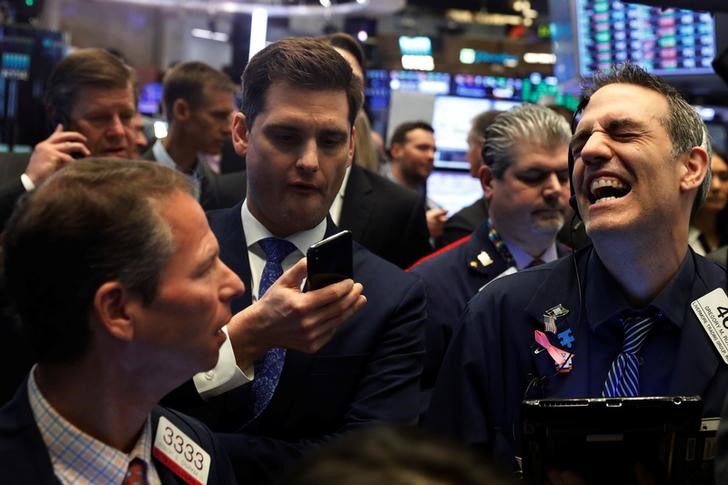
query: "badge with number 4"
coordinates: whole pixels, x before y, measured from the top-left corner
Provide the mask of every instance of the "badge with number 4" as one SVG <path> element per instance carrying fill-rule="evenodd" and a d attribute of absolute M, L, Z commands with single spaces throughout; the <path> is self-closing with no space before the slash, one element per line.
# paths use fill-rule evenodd
<path fill-rule="evenodd" d="M 722 288 L 717 288 L 691 303 L 692 309 L 698 319 L 720 355 L 725 363 L 728 364 L 728 297 Z"/>

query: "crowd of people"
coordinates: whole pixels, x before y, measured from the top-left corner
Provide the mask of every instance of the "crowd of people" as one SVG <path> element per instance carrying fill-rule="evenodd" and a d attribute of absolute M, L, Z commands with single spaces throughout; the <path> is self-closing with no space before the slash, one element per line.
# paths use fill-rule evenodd
<path fill-rule="evenodd" d="M 395 128 L 387 149 L 390 162 L 382 168 L 363 109 L 364 58 L 353 38 L 336 34 L 320 38 L 287 38 L 272 43 L 251 58 L 242 76 L 241 107 L 234 107 L 235 85 L 221 72 L 201 62 L 179 63 L 164 76 L 163 101 L 169 136 L 146 146 L 139 134 L 133 69 L 104 49 L 79 49 L 60 61 L 49 79 L 46 100 L 53 131 L 25 159 L 13 157 L 0 190 L 3 265 L 2 321 L 7 349 L 0 419 L 0 463 L 5 483 L 357 483 L 513 483 L 524 452 L 520 404 L 524 398 L 701 396 L 705 417 L 720 417 L 728 388 L 728 355 L 718 325 L 695 306 L 722 317 L 727 307 L 725 258 L 728 169 L 724 156 L 713 150 L 704 123 L 680 93 L 659 78 L 628 62 L 595 76 L 572 120 L 549 107 L 530 104 L 475 117 L 468 133 L 470 173 L 481 182 L 483 197 L 450 217 L 426 194 L 426 181 L 433 169 L 437 135 L 430 124 L 414 119 Z M 352 277 L 306 292 L 307 248 L 342 229 L 353 232 Z M 218 174 L 206 164 L 204 154 L 220 154 L 227 143 L 245 163 L 245 171 Z M 728 425 L 717 434 L 716 482 L 728 480 Z M 584 483 L 573 471 L 553 466 L 548 475 L 549 483 Z"/>

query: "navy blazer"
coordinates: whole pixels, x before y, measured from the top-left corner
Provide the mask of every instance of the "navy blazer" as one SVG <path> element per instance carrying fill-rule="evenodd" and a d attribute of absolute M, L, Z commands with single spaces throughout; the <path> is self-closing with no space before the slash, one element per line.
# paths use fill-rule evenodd
<path fill-rule="evenodd" d="M 623 331 L 613 315 L 629 306 L 617 284 L 604 267 L 593 248 L 588 247 L 569 257 L 517 273 L 493 282 L 469 302 L 444 358 L 424 423 L 425 427 L 471 444 L 487 446 L 502 461 L 511 462 L 514 455 L 520 455 L 520 402 L 525 398 L 599 396 L 612 363 L 623 346 Z M 726 288 L 726 270 L 689 251 L 677 274 L 652 302 L 667 316 L 656 324 L 641 351 L 640 383 L 642 395 L 701 395 L 704 401 L 704 416 L 719 416 L 723 399 L 728 391 L 728 366 L 723 362 L 689 304 L 718 287 Z M 545 331 L 543 312 L 559 304 L 569 309 L 569 313 L 557 320 L 555 333 L 546 332 L 551 344 L 573 353 L 573 369 L 566 373 L 559 373 L 548 352 L 536 351 L 535 330 Z"/>
<path fill-rule="evenodd" d="M 424 351 L 422 337 L 425 314 L 425 299 L 423 285 L 417 278 L 376 256 L 355 242 L 353 246 L 353 279 L 363 284 L 367 302 L 363 309 L 340 327 L 330 342 L 313 355 L 288 349 L 281 378 L 270 403 L 261 415 L 250 423 L 243 422 L 253 401 L 251 386 L 241 386 L 188 411 L 198 416 L 222 436 L 239 480 L 258 484 L 268 482 L 287 463 L 300 456 L 307 447 L 325 441 L 338 434 L 361 426 L 376 423 L 415 423 L 418 414 L 419 382 Z M 241 203 L 232 208 L 208 213 L 209 222 L 220 244 L 220 257 L 250 288 L 251 274 L 246 242 L 241 219 Z M 251 305 L 252 299 L 249 291 L 232 301 L 233 313 Z M 336 232 L 335 226 L 329 221 L 327 236 Z"/>
<path fill-rule="evenodd" d="M 471 204 L 463 208 L 448 218 L 443 227 L 443 233 L 438 242 L 441 248 L 446 246 L 474 232 L 488 217 L 488 201 L 482 196 Z"/>
<path fill-rule="evenodd" d="M 448 245 L 420 261 L 409 270 L 420 277 L 425 283 L 427 302 L 427 317 L 425 346 L 427 351 L 422 379 L 423 397 L 423 412 L 428 403 L 429 394 L 434 384 L 444 355 L 453 332 L 467 303 L 481 288 L 508 268 L 508 264 L 490 240 L 488 236 L 488 225 L 481 223 L 474 233 Z M 557 256 L 562 257 L 569 253 L 569 248 L 557 243 Z"/>
<path fill-rule="evenodd" d="M 3 485 L 61 485 L 54 472 L 53 466 L 39 430 L 36 425 L 29 401 L 26 380 L 22 383 L 13 399 L 0 410 L 0 467 Z M 221 445 L 215 439 L 210 430 L 196 420 L 174 411 L 157 406 L 151 411 L 152 437 L 155 435 L 159 418 L 163 416 L 168 419 L 183 432 L 209 453 L 212 461 L 208 480 L 209 484 L 229 485 L 235 483 L 232 470 L 227 455 Z M 154 466 L 163 485 L 186 484 L 163 463 L 153 457 Z"/>

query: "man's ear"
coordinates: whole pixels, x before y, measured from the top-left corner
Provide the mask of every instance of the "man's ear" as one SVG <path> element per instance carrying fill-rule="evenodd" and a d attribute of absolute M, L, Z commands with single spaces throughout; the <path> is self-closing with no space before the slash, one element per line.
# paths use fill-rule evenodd
<path fill-rule="evenodd" d="M 191 111 L 188 102 L 183 99 L 179 98 L 174 101 L 172 108 L 173 114 L 171 120 L 179 122 L 183 122 L 187 120 L 190 116 Z"/>
<path fill-rule="evenodd" d="M 492 195 L 493 191 L 493 183 L 494 177 L 490 166 L 481 163 L 478 173 L 481 184 L 482 189 L 486 199 L 490 199 Z"/>
<path fill-rule="evenodd" d="M 236 112 L 233 118 L 232 125 L 232 140 L 235 151 L 238 155 L 244 157 L 247 151 L 249 140 L 249 129 L 245 115 L 241 112 Z"/>
<path fill-rule="evenodd" d="M 693 147 L 686 157 L 683 163 L 681 181 L 680 185 L 681 191 L 686 192 L 697 189 L 702 183 L 707 173 L 709 166 L 708 154 L 702 147 Z"/>
<path fill-rule="evenodd" d="M 404 149 L 402 144 L 398 143 L 393 143 L 390 147 L 390 156 L 392 161 L 399 160 L 401 157 L 403 150 Z"/>
<path fill-rule="evenodd" d="M 127 341 L 133 340 L 134 336 L 134 305 L 139 306 L 141 303 L 141 298 L 131 294 L 125 287 L 118 282 L 112 281 L 103 284 L 98 288 L 94 296 L 92 312 L 105 330 L 110 334 L 120 340 Z"/>

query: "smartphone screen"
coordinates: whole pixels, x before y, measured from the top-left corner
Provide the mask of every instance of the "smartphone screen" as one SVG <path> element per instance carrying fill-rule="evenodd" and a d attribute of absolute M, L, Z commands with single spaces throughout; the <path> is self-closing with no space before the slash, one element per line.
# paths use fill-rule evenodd
<path fill-rule="evenodd" d="M 310 290 L 315 290 L 352 277 L 352 237 L 350 231 L 342 231 L 319 242 L 309 247 L 307 255 L 308 274 L 306 288 Z"/>

